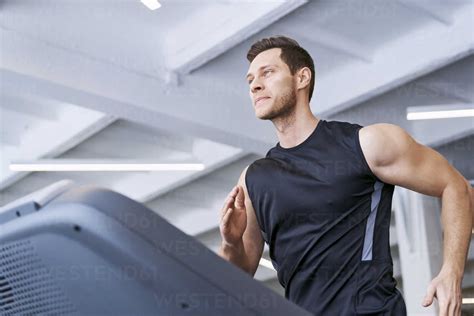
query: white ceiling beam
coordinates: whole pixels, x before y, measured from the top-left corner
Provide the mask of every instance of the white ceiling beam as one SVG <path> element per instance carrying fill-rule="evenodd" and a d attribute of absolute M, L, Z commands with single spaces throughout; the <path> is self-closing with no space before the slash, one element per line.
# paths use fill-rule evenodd
<path fill-rule="evenodd" d="M 331 119 L 354 121 L 366 126 L 377 122 L 387 122 L 398 125 L 405 129 L 420 143 L 433 147 L 437 147 L 472 134 L 474 121 L 472 118 L 458 118 L 435 120 L 419 120 L 413 121 L 407 120 L 406 114 L 407 108 L 445 104 L 449 106 L 456 104 L 473 104 L 474 88 L 474 79 L 472 75 L 474 68 L 474 55 L 423 77 L 410 82 L 388 92 L 381 96 L 340 113 L 333 115 Z"/>
<path fill-rule="evenodd" d="M 149 153 L 145 161 L 138 157 L 139 162 L 183 162 L 199 161 L 206 167 L 200 171 L 183 171 L 143 172 L 114 172 L 105 176 L 103 172 L 96 173 L 80 172 L 49 172 L 40 178 L 47 182 L 56 181 L 66 178 L 70 179 L 80 184 L 92 184 L 111 189 L 130 197 L 140 202 L 145 203 L 157 197 L 213 172 L 217 169 L 240 159 L 246 155 L 239 149 L 205 140 L 196 139 L 190 144 L 177 145 L 178 149 L 171 149 L 166 142 L 172 140 L 176 141 L 175 137 L 170 139 L 162 135 L 154 135 L 155 142 L 148 144 L 137 144 L 137 156 L 142 158 L 144 153 Z M 70 151 L 63 157 L 51 161 L 66 162 L 104 162 L 103 160 L 77 159 L 77 154 L 96 153 L 94 149 L 97 144 L 103 144 L 118 134 L 118 138 L 123 138 L 123 143 L 125 147 L 133 146 L 133 139 L 137 137 L 143 130 L 133 131 L 131 124 L 116 124 Z M 183 230 L 192 229 L 202 229 L 201 224 L 205 227 L 206 223 L 211 223 L 215 220 L 215 214 L 211 208 L 207 209 L 202 208 L 201 211 L 206 211 L 203 218 L 199 218 L 199 225 L 193 225 L 196 219 L 186 217 L 169 219 L 183 226 Z M 198 201 L 189 203 L 190 206 L 182 210 L 196 214 L 199 209 L 194 208 L 195 205 L 200 205 L 211 196 L 210 192 L 217 188 L 221 188 L 217 183 L 215 188 L 205 185 L 198 186 L 202 192 Z M 132 134 L 132 139 L 128 139 L 117 132 L 127 127 L 132 129 L 128 134 Z M 23 188 L 28 187 L 31 183 L 27 180 L 19 186 Z M 117 149 L 110 152 L 114 158 L 121 151 Z M 14 195 L 20 188 L 15 187 L 10 194 Z M 174 204 L 171 208 L 173 214 L 178 211 Z M 165 138 L 165 147 L 161 147 L 161 138 Z M 147 152 L 144 147 L 154 146 Z M 188 145 L 185 151 L 181 150 L 184 145 Z M 158 210 L 163 208 L 160 202 Z M 210 220 L 206 216 L 214 217 Z M 38 181 L 33 184 L 38 186 Z M 127 162 L 131 160 L 121 160 Z M 229 181 L 234 181 L 229 177 Z"/>
<path fill-rule="evenodd" d="M 0 79 L 2 83 L 2 90 L 9 94 L 26 95 L 73 104 L 122 118 L 161 128 L 177 134 L 189 134 L 263 154 L 263 149 L 271 143 L 260 140 L 263 136 L 273 140 L 274 134 L 270 127 L 265 128 L 255 120 L 248 120 L 249 115 L 253 115 L 248 95 L 237 90 L 224 80 L 210 82 L 202 78 L 186 78 L 185 82 L 179 86 L 151 76 L 130 71 L 74 51 L 67 51 L 40 40 L 22 36 L 17 32 L 0 27 L 0 38 L 2 38 L 2 57 L 0 61 Z M 250 122 L 244 131 L 238 123 L 243 119 Z M 243 104 L 248 104 L 245 111 L 237 111 Z M 219 122 L 215 120 L 216 114 L 220 117 Z M 81 74 L 81 76 L 71 76 L 71 74 Z"/>
<path fill-rule="evenodd" d="M 472 74 L 474 71 L 474 56 L 472 55 L 459 62 L 444 68 L 436 72 L 435 75 L 426 76 L 412 84 L 407 88 L 415 93 L 424 89 L 431 91 L 433 95 L 438 96 L 443 99 L 448 99 L 452 103 L 474 103 L 474 78 Z M 470 8 L 474 11 L 474 6 Z"/>
<path fill-rule="evenodd" d="M 13 34 L 3 31 L 2 63 L 4 82 L 8 89 L 14 89 L 68 102 L 153 126 L 157 126 L 178 133 L 191 133 L 196 136 L 263 154 L 276 143 L 276 135 L 270 124 L 256 119 L 245 86 L 229 80 L 215 80 L 218 72 L 211 82 L 198 74 L 186 77 L 181 87 L 171 87 L 149 76 L 143 76 L 86 59 L 82 56 L 64 52 L 40 42 L 17 37 Z M 372 63 L 352 62 L 320 78 L 318 84 L 316 114 L 324 117 L 360 103 L 445 65 L 456 61 L 473 52 L 473 41 L 470 36 L 471 22 L 468 10 L 460 10 L 456 16 L 455 23 L 449 28 L 428 24 L 407 35 L 385 45 L 377 52 Z M 32 56 L 29 52 L 33 49 L 39 53 Z M 72 73 L 82 73 L 80 77 L 69 75 Z M 354 78 L 364 78 L 354 84 Z M 242 122 L 246 122 L 246 128 L 242 129 Z M 218 60 L 225 64 L 227 60 Z"/>
<path fill-rule="evenodd" d="M 191 135 L 238 147 L 248 151 L 264 154 L 272 143 L 274 135 L 273 131 L 269 127 L 258 124 L 257 119 L 251 120 L 246 125 L 246 129 L 241 128 L 241 119 L 235 116 L 254 115 L 245 111 L 236 112 L 230 106 L 218 111 L 213 108 L 222 108 L 218 102 L 220 98 L 212 98 L 212 94 L 202 99 L 191 95 L 187 97 L 185 91 L 172 95 L 178 99 L 186 99 L 194 101 L 173 107 L 166 105 L 175 104 L 170 99 L 170 94 L 166 93 L 157 96 L 156 100 L 168 99 L 168 103 L 153 103 L 149 105 L 139 105 L 135 102 L 126 102 L 98 94 L 80 90 L 41 79 L 17 73 L 4 69 L 0 69 L 0 78 L 2 79 L 4 88 L 11 93 L 21 93 L 64 102 L 103 112 L 116 117 L 126 119 L 162 129 L 182 135 Z M 151 95 L 156 92 L 156 87 L 149 87 Z M 159 111 L 160 105 L 164 105 L 165 111 Z M 187 118 L 176 117 L 180 113 Z M 201 115 L 205 111 L 209 113 L 205 116 Z M 169 114 L 164 113 L 171 107 Z M 208 124 L 203 124 L 202 121 L 209 121 Z M 233 100 L 230 96 L 225 100 Z M 214 126 L 209 122 L 214 121 Z"/>
<path fill-rule="evenodd" d="M 417 135 L 416 139 L 420 142 L 434 148 L 442 146 L 474 134 L 474 120 L 471 116 L 464 118 L 453 118 L 438 120 L 420 120 L 413 124 L 414 133 Z M 437 95 L 450 98 L 461 102 L 472 107 L 474 101 L 472 87 L 473 83 L 471 74 L 473 66 L 470 64 L 466 65 L 461 65 L 462 69 L 457 69 L 458 67 L 444 71 L 440 76 L 429 76 L 420 81 L 416 82 L 416 87 L 426 89 Z M 462 71 L 465 71 L 469 78 L 463 78 Z M 439 128 L 441 124 L 443 128 Z"/>
<path fill-rule="evenodd" d="M 166 37 L 163 44 L 168 49 L 166 65 L 172 70 L 182 74 L 187 74 L 196 69 L 262 30 L 299 7 L 307 3 L 307 0 L 292 0 L 290 1 L 244 2 L 240 1 L 238 5 L 226 6 L 225 4 L 217 3 L 211 6 L 207 6 L 201 9 L 199 15 L 194 15 L 190 18 L 176 24 Z M 230 17 L 221 12 L 226 9 L 233 11 Z M 191 38 L 191 41 L 176 41 L 177 38 Z M 190 29 L 189 25 L 199 25 L 198 28 Z M 213 19 L 214 23 L 210 24 L 205 22 Z"/>
<path fill-rule="evenodd" d="M 0 110 L 5 109 L 38 119 L 53 121 L 57 119 L 57 115 L 54 107 L 49 106 L 38 100 L 30 100 L 22 96 L 13 96 L 2 93 L 0 95 Z"/>
<path fill-rule="evenodd" d="M 431 1 L 421 0 L 396 0 L 401 4 L 422 14 L 426 15 L 447 26 L 451 26 L 454 22 L 453 17 L 446 12 L 445 7 L 447 4 L 441 1 L 437 1 L 429 0 Z"/>
<path fill-rule="evenodd" d="M 113 122 L 115 118 L 98 112 L 84 109 L 80 107 L 64 104 L 58 115 L 58 119 L 53 122 L 44 122 L 33 126 L 23 133 L 20 147 L 4 147 L 0 156 L 0 190 L 12 184 L 27 175 L 27 172 L 15 172 L 8 169 L 9 163 L 14 160 L 50 158 L 57 156 L 75 146 Z"/>
<path fill-rule="evenodd" d="M 144 175 L 139 179 L 137 174 L 134 183 L 130 183 L 131 178 L 120 181 L 123 185 L 115 183 L 112 188 L 123 192 L 145 204 L 171 223 L 186 233 L 204 241 L 212 248 L 219 247 L 215 235 L 218 230 L 219 211 L 228 192 L 236 183 L 240 172 L 255 159 L 255 155 L 245 155 L 237 149 L 231 149 L 227 146 L 199 139 L 193 146 L 193 155 L 206 165 L 205 170 L 191 174 L 175 174 L 173 178 L 168 178 L 167 174 L 160 175 L 155 173 L 154 180 L 152 174 Z M 143 188 L 139 190 L 132 188 L 134 184 Z"/>
<path fill-rule="evenodd" d="M 332 72 L 319 80 L 319 86 L 318 105 L 315 111 L 320 115 L 331 115 L 351 107 L 381 94 L 435 70 L 452 63 L 474 52 L 474 39 L 472 35 L 472 16 L 469 9 L 458 11 L 455 17 L 456 22 L 450 27 L 441 27 L 435 24 L 428 23 L 412 32 L 391 42 L 385 44 L 376 52 L 372 64 L 351 63 Z M 354 78 L 360 78 L 356 84 L 354 84 Z M 450 45 L 443 45 L 449 41 Z M 381 71 L 373 71 L 377 68 Z"/>
<path fill-rule="evenodd" d="M 21 145 L 22 138 L 24 134 L 38 122 L 34 117 L 22 114 L 17 111 L 14 111 L 4 107 L 0 107 L 0 142 L 2 142 L 16 147 Z"/>
<path fill-rule="evenodd" d="M 241 149 L 219 144 L 205 140 L 194 140 L 192 157 L 203 163 L 205 167 L 202 171 L 165 172 L 161 173 L 152 172 L 144 174 L 132 173 L 111 184 L 111 189 L 118 191 L 140 202 L 145 203 L 157 198 L 164 194 L 187 184 L 192 181 L 211 173 L 217 169 L 241 159 L 245 154 Z M 196 233 L 205 229 L 200 226 L 210 222 L 204 220 L 194 221 L 188 223 L 192 225 L 182 227 L 184 231 L 188 232 L 193 229 Z M 189 215 L 196 216 L 194 212 L 190 211 Z"/>
<path fill-rule="evenodd" d="M 8 147 L 6 146 L 12 147 L 20 146 L 19 145 L 21 141 L 20 131 L 17 129 L 7 129 L 4 125 L 0 130 L 0 144 L 1 148 Z"/>
<path fill-rule="evenodd" d="M 474 134 L 474 119 L 471 117 L 465 117 L 463 118 L 456 118 L 432 120 L 420 120 L 413 124 L 413 133 L 416 140 L 421 143 L 431 147 L 438 147 Z"/>
<path fill-rule="evenodd" d="M 297 38 L 301 41 L 305 41 L 316 44 L 356 59 L 365 63 L 372 63 L 374 56 L 374 51 L 373 51 L 364 45 L 351 39 L 329 31 L 320 27 L 314 26 L 311 27 L 311 34 L 302 34 L 296 30 L 289 30 L 285 27 L 278 27 L 278 26 L 273 29 L 280 33 L 293 38 Z"/>
<path fill-rule="evenodd" d="M 426 78 L 422 81 L 416 83 L 417 86 L 431 91 L 436 94 L 442 96 L 449 97 L 455 100 L 466 103 L 474 103 L 474 99 L 472 96 L 473 92 L 472 87 L 473 80 L 465 80 L 461 81 L 457 80 L 453 80 L 453 77 L 447 77 L 444 74 L 442 80 L 441 80 L 435 76 L 432 78 Z M 473 71 L 474 67 L 470 67 Z M 457 70 L 460 72 L 461 70 Z"/>

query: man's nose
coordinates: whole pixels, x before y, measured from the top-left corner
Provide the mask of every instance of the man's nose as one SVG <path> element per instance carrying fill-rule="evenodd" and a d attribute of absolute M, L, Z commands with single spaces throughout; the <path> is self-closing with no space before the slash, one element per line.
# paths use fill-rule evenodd
<path fill-rule="evenodd" d="M 253 93 L 262 89 L 263 87 L 261 83 L 261 82 L 256 79 L 254 79 L 251 84 L 250 88 Z"/>

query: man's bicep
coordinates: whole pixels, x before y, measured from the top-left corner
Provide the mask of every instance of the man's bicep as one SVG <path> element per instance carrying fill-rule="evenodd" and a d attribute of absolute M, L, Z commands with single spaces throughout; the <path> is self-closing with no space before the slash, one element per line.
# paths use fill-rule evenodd
<path fill-rule="evenodd" d="M 443 191 L 453 177 L 455 172 L 443 156 L 431 148 L 418 144 L 392 164 L 387 166 L 383 166 L 376 170 L 376 175 L 382 180 L 392 184 L 401 186 L 420 193 L 433 196 L 441 196 Z"/>
<path fill-rule="evenodd" d="M 390 124 L 375 124 L 365 131 L 361 132 L 360 139 L 362 149 L 373 172 L 379 179 L 387 183 L 400 186 L 424 194 L 434 196 L 441 196 L 443 191 L 449 183 L 465 180 L 462 176 L 441 154 L 434 150 L 415 141 L 408 133 L 398 126 Z"/>

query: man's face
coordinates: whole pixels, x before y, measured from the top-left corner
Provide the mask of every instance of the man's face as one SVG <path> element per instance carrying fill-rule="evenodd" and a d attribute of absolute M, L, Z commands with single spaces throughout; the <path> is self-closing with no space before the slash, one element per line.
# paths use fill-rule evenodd
<path fill-rule="evenodd" d="M 256 56 L 250 65 L 247 76 L 247 81 L 249 84 L 249 93 L 257 117 L 263 120 L 272 120 L 276 118 L 286 116 L 293 112 L 296 105 L 296 92 L 294 78 L 291 74 L 289 67 L 280 58 L 281 48 L 274 48 L 265 51 Z"/>

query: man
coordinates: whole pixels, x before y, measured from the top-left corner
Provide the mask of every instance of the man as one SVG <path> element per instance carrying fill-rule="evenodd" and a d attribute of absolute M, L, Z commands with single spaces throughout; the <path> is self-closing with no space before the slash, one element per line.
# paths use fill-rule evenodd
<path fill-rule="evenodd" d="M 468 181 L 437 152 L 418 143 L 400 127 L 390 124 L 376 124 L 363 127 L 357 124 L 319 119 L 313 115 L 309 104 L 314 88 L 315 74 L 313 62 L 309 54 L 292 39 L 281 36 L 263 39 L 253 44 L 247 55 L 250 64 L 247 78 L 256 116 L 263 120 L 271 120 L 275 127 L 279 142 L 261 159 L 255 161 L 244 169 L 236 185 L 229 194 L 221 211 L 220 229 L 222 240 L 219 255 L 254 276 L 263 250 L 264 241 L 268 243 L 272 262 L 278 273 L 278 280 L 285 288 L 285 297 L 317 315 L 406 315 L 406 307 L 402 296 L 395 286 L 389 242 L 391 203 L 394 186 L 398 185 L 428 195 L 442 197 L 442 221 L 444 228 L 444 258 L 442 268 L 437 277 L 429 284 L 423 306 L 431 305 L 435 296 L 438 301 L 441 315 L 461 315 L 461 283 L 471 234 L 472 222 Z"/>

